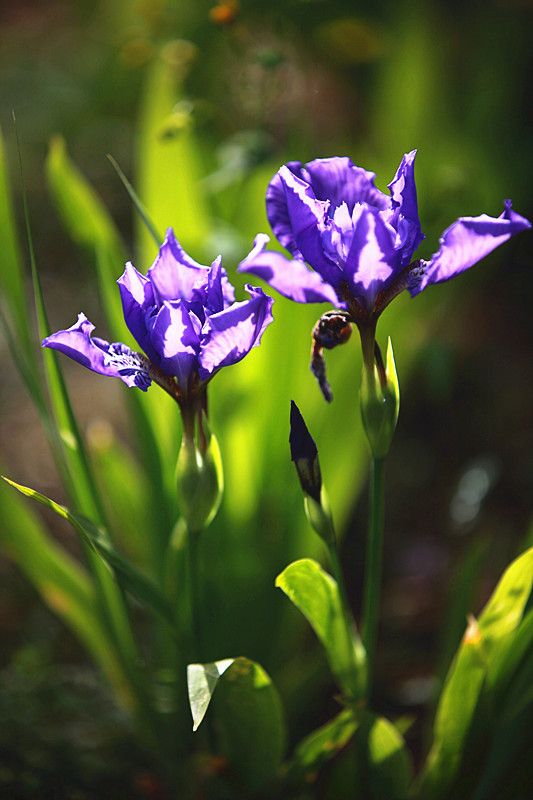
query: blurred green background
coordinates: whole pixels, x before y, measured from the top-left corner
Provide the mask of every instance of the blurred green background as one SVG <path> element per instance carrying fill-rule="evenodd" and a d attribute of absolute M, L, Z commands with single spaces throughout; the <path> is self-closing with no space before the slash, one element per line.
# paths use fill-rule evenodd
<path fill-rule="evenodd" d="M 458 215 L 500 214 L 507 196 L 520 214 L 533 218 L 532 4 L 526 0 L 450 2 L 303 0 L 241 3 L 158 0 L 71 2 L 22 2 L 0 10 L 0 116 L 20 232 L 23 218 L 12 110 L 16 112 L 36 254 L 53 329 L 69 327 L 82 309 L 104 337 L 109 335 L 94 274 L 94 255 L 52 190 L 44 169 L 52 137 L 63 136 L 69 155 L 103 200 L 124 241 L 125 256 L 145 272 L 156 251 L 107 157 L 110 152 L 134 184 L 161 233 L 169 224 L 192 257 L 209 264 L 219 252 L 242 298 L 243 279 L 233 271 L 259 231 L 269 232 L 263 196 L 270 176 L 287 160 L 343 155 L 377 174 L 376 185 L 385 190 L 405 152 L 418 147 L 416 172 L 421 225 L 427 237 L 418 253 L 425 258 L 437 249 L 438 236 Z M 421 709 L 463 632 L 465 611 L 478 610 L 507 562 L 528 538 L 533 487 L 532 236 L 524 233 L 452 283 L 432 288 L 413 301 L 403 294 L 380 320 L 378 339 L 392 334 L 402 393 L 402 409 L 389 463 L 384 600 L 379 665 L 379 703 L 387 714 Z M 318 444 L 324 478 L 343 539 L 343 555 L 353 607 L 359 610 L 366 513 L 366 452 L 358 421 L 359 352 L 357 338 L 327 358 L 335 402 L 326 408 L 308 369 L 310 333 L 324 306 L 298 306 L 275 296 L 275 320 L 260 346 L 242 363 L 219 374 L 210 389 L 211 423 L 220 439 L 227 474 L 224 506 L 204 541 L 205 619 L 209 623 L 208 659 L 242 655 L 261 661 L 279 687 L 289 714 L 293 741 L 331 714 L 331 686 L 311 634 L 273 586 L 275 576 L 292 559 L 322 552 L 306 525 L 288 450 L 289 398 L 297 401 Z M 32 797 L 34 776 L 50 775 L 39 790 L 61 779 L 63 793 L 109 788 L 110 765 L 131 782 L 116 788 L 113 797 L 150 796 L 141 768 L 128 756 L 129 724 L 106 701 L 106 692 L 76 641 L 52 616 L 11 561 L 0 561 L 1 712 L 9 722 L 0 736 L 0 787 L 18 774 L 22 797 Z M 64 499 L 40 426 L 1 338 L 0 463 L 8 475 L 59 500 Z M 80 422 L 104 476 L 108 450 L 119 449 L 135 487 L 144 485 L 143 467 L 135 462 L 135 432 L 127 422 L 125 388 L 66 362 L 64 368 Z M 175 419 L 161 433 L 169 465 L 180 441 Z M 44 523 L 77 555 L 70 533 L 44 514 Z M 412 735 L 413 749 L 421 748 L 423 719 Z M 308 687 L 318 688 L 316 706 L 307 706 Z"/>

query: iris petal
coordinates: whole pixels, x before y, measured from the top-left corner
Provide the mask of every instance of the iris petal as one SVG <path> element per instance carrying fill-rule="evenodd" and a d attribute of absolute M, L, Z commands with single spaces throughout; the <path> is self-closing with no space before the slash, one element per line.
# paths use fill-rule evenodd
<path fill-rule="evenodd" d="M 292 226 L 295 241 L 304 260 L 324 278 L 329 283 L 334 286 L 338 284 L 341 277 L 338 267 L 326 257 L 320 235 L 327 225 L 329 202 L 317 200 L 308 184 L 298 178 L 286 167 L 282 167 L 279 172 L 282 181 L 284 185 L 288 211 Z"/>
<path fill-rule="evenodd" d="M 305 166 L 314 195 L 319 200 L 329 200 L 333 210 L 345 202 L 351 214 L 356 203 L 364 202 L 383 210 L 390 205 L 390 198 L 377 189 L 374 183 L 375 173 L 356 166 L 348 157 L 330 157 L 332 158 L 317 159 L 306 164 Z"/>
<path fill-rule="evenodd" d="M 335 291 L 332 286 L 324 281 L 318 273 L 309 269 L 301 259 L 290 260 L 280 253 L 273 251 L 265 251 L 265 246 L 270 238 L 265 234 L 258 234 L 254 241 L 254 248 L 238 267 L 238 272 L 249 272 L 264 280 L 273 288 L 284 296 L 296 302 L 303 303 L 327 302 L 337 307 L 341 307 L 345 305 L 339 301 Z"/>
<path fill-rule="evenodd" d="M 182 390 L 186 392 L 191 374 L 195 371 L 199 345 L 198 330 L 200 326 L 198 322 L 181 301 L 165 302 L 157 314 L 150 335 L 153 349 L 157 351 L 158 355 L 157 363 L 166 374 L 176 377 Z"/>
<path fill-rule="evenodd" d="M 110 343 L 102 339 L 90 336 L 95 327 L 83 313 L 79 313 L 77 322 L 70 328 L 53 334 L 43 340 L 42 346 L 51 348 L 63 353 L 82 365 L 100 374 L 119 378 L 130 387 L 135 386 L 145 391 L 151 383 L 148 372 L 149 364 L 142 354 L 131 351 L 129 347 L 121 343 Z"/>
<path fill-rule="evenodd" d="M 147 278 L 153 285 L 155 297 L 159 303 L 180 299 L 190 303 L 203 302 L 202 292 L 196 287 L 198 283 L 205 284 L 209 268 L 201 265 L 194 261 L 183 249 L 175 237 L 173 230 L 168 228 L 165 239 L 153 264 L 148 271 Z"/>
<path fill-rule="evenodd" d="M 506 200 L 504 212 L 496 219 L 485 214 L 476 217 L 461 217 L 447 228 L 440 239 L 440 249 L 428 262 L 422 261 L 420 267 L 411 273 L 409 291 L 413 297 L 425 289 L 427 285 L 449 280 L 472 266 L 513 235 L 532 226 L 528 220 L 511 210 L 511 200 Z"/>
<path fill-rule="evenodd" d="M 222 367 L 238 363 L 254 347 L 259 345 L 263 332 L 273 319 L 271 309 L 274 301 L 259 288 L 254 288 L 247 284 L 245 287 L 252 299 L 235 303 L 228 308 L 209 317 L 203 330 L 199 363 L 199 373 L 202 381 Z"/>

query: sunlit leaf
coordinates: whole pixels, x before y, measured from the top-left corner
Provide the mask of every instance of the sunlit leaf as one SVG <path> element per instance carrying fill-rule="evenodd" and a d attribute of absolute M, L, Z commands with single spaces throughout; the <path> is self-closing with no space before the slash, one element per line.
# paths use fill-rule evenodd
<path fill-rule="evenodd" d="M 189 699 L 193 721 L 193 731 L 196 731 L 200 725 L 204 717 L 219 679 L 230 666 L 234 663 L 235 659 L 225 659 L 217 662 L 213 662 L 205 664 L 189 664 L 187 668 L 187 678 Z"/>
<path fill-rule="evenodd" d="M 506 570 L 479 618 L 479 626 L 487 656 L 490 656 L 500 640 L 516 628 L 521 619 L 533 587 L 533 546 L 515 560 Z"/>
<path fill-rule="evenodd" d="M 376 800 L 383 798 L 390 800 L 402 800 L 407 797 L 409 787 L 413 777 L 412 765 L 402 736 L 394 724 L 383 717 L 376 717 L 371 726 L 368 736 L 368 759 L 370 784 Z"/>
<path fill-rule="evenodd" d="M 435 800 L 445 797 L 460 767 L 464 746 L 480 696 L 486 675 L 486 662 L 484 656 L 482 639 L 477 621 L 472 617 L 463 638 L 462 643 L 451 667 L 439 701 L 434 729 L 434 739 L 420 783 L 420 797 Z"/>
<path fill-rule="evenodd" d="M 308 620 L 324 647 L 332 671 L 347 698 L 357 699 L 362 695 L 364 684 L 364 650 L 354 625 L 350 633 L 347 628 L 337 583 L 318 563 L 310 559 L 302 559 L 289 565 L 276 579 L 276 586 L 282 589 Z"/>
<path fill-rule="evenodd" d="M 286 736 L 284 717 L 280 697 L 270 678 L 260 665 L 245 658 L 237 658 L 225 672 L 219 683 L 215 699 L 215 714 L 220 735 L 221 753 L 250 792 L 257 792 L 275 777 L 285 749 Z"/>
<path fill-rule="evenodd" d="M 284 718 L 280 698 L 268 675 L 260 665 L 242 657 L 205 664 L 192 664 L 188 666 L 188 680 L 189 698 L 195 731 L 200 726 L 216 688 L 215 711 L 221 751 L 238 777 L 250 791 L 256 791 L 274 778 L 282 758 L 286 739 Z"/>

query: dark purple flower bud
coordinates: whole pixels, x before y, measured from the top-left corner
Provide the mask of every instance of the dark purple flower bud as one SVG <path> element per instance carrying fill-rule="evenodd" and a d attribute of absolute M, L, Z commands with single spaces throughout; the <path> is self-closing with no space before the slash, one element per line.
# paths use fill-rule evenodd
<path fill-rule="evenodd" d="M 295 403 L 291 399 L 290 426 L 290 435 L 289 439 L 291 455 L 291 460 L 294 462 L 303 491 L 312 497 L 319 504 L 322 485 L 318 453 L 315 442 L 309 432 L 300 411 Z"/>
<path fill-rule="evenodd" d="M 295 403 L 291 400 L 290 427 L 290 441 L 291 458 L 294 462 L 304 495 L 304 508 L 310 525 L 329 547 L 335 546 L 335 532 L 326 491 L 322 484 L 318 453 L 315 443 L 309 432 L 301 414 Z"/>

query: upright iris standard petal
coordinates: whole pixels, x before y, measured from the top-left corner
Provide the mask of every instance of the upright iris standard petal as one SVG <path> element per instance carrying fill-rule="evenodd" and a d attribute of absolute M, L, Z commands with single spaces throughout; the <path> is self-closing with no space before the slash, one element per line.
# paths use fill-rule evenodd
<path fill-rule="evenodd" d="M 452 224 L 441 237 L 439 251 L 433 255 L 429 262 L 421 261 L 419 266 L 410 275 L 409 291 L 413 297 L 420 293 L 427 285 L 449 280 L 472 266 L 513 235 L 531 227 L 531 223 L 511 209 L 511 200 L 506 200 L 504 212 L 497 219 L 484 214 L 477 217 L 462 217 Z"/>
<path fill-rule="evenodd" d="M 169 228 L 166 233 L 165 239 L 153 264 L 148 271 L 147 277 L 152 284 L 158 302 L 170 301 L 180 299 L 190 303 L 202 302 L 202 298 L 200 286 L 205 285 L 209 269 L 195 262 L 183 249 L 175 237 L 173 230 Z"/>
<path fill-rule="evenodd" d="M 360 303 L 372 308 L 379 293 L 390 281 L 391 277 L 398 273 L 398 259 L 394 244 L 394 230 L 385 221 L 379 212 L 362 205 L 354 209 L 353 222 L 353 234 L 352 243 L 346 259 L 347 271 L 350 276 L 349 285 L 351 293 Z"/>
<path fill-rule="evenodd" d="M 322 201 L 315 198 L 311 187 L 283 166 L 279 172 L 285 192 L 288 213 L 293 231 L 296 244 L 304 260 L 311 265 L 325 280 L 334 285 L 339 282 L 341 275 L 339 268 L 326 257 L 321 241 L 321 233 L 325 228 L 330 205 L 329 201 Z"/>
<path fill-rule="evenodd" d="M 317 199 L 329 201 L 333 209 L 345 202 L 351 214 L 356 203 L 365 203 L 379 209 L 386 209 L 391 200 L 374 185 L 375 173 L 356 166 L 348 157 L 330 157 L 309 162 L 305 166 L 305 172 L 309 178 L 309 182 Z"/>
<path fill-rule="evenodd" d="M 83 313 L 79 313 L 77 322 L 70 328 L 51 335 L 43 340 L 42 346 L 51 348 L 63 353 L 82 365 L 100 374 L 119 378 L 130 387 L 135 386 L 145 391 L 150 386 L 151 380 L 149 376 L 149 364 L 143 355 L 132 351 L 129 347 L 121 343 L 111 343 L 96 337 L 91 337 L 94 326 Z"/>
<path fill-rule="evenodd" d="M 133 352 L 124 344 L 112 344 L 90 336 L 94 326 L 81 314 L 77 324 L 67 331 L 61 331 L 44 340 L 43 345 L 60 350 L 83 365 L 102 374 L 121 378 L 128 385 L 146 389 L 153 378 L 180 403 L 204 391 L 203 383 L 222 367 L 239 361 L 259 342 L 266 327 L 272 320 L 271 308 L 273 301 L 262 290 L 247 286 L 252 299 L 236 304 L 234 290 L 218 257 L 209 267 L 200 265 L 187 255 L 175 238 L 172 229 L 168 229 L 165 240 L 153 265 L 145 277 L 129 262 L 118 281 L 125 320 L 130 331 L 146 355 Z"/>
<path fill-rule="evenodd" d="M 247 284 L 245 288 L 251 296 L 250 300 L 236 303 L 224 310 L 209 317 L 202 333 L 202 342 L 199 360 L 199 378 L 205 379 L 222 367 L 237 363 L 254 347 L 259 344 L 264 330 L 273 320 L 271 309 L 274 301 L 260 289 Z"/>

